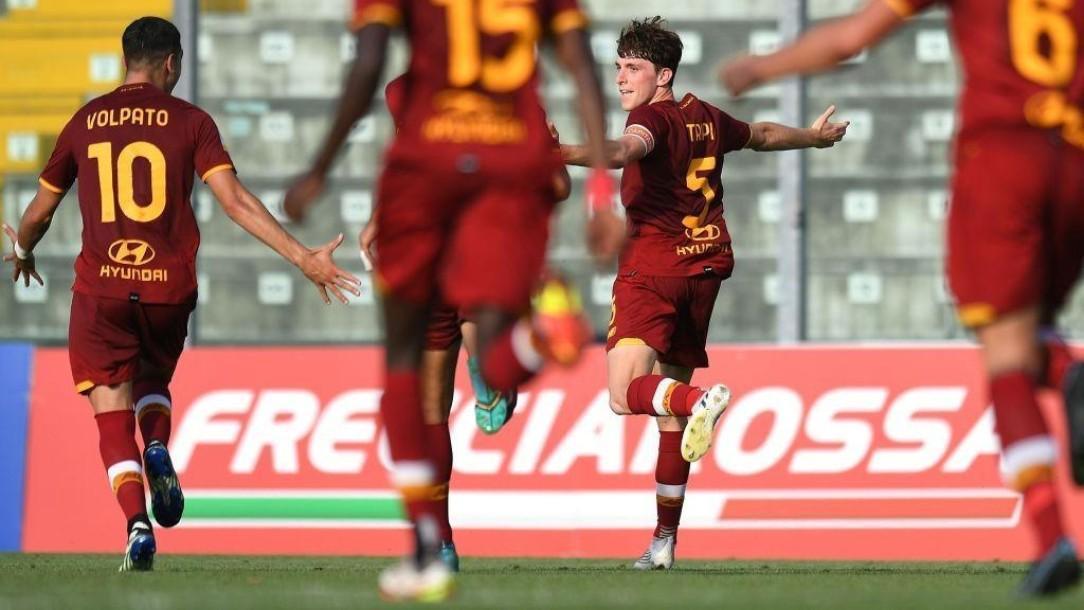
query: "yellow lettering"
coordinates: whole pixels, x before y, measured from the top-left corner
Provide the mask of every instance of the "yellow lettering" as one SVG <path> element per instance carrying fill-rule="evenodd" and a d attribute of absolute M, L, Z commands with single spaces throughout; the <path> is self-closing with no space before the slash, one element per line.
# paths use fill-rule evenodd
<path fill-rule="evenodd" d="M 159 126 L 164 127 L 168 125 L 169 119 L 169 115 L 167 111 L 163 110 L 159 110 L 156 115 L 157 122 Z"/>
<path fill-rule="evenodd" d="M 87 129 L 89 130 L 93 129 L 94 125 L 94 114 L 88 114 L 86 119 L 87 123 Z"/>
<path fill-rule="evenodd" d="M 131 117 L 132 112 L 130 108 L 125 107 L 120 109 L 119 121 L 121 125 L 125 124 Z"/>
<path fill-rule="evenodd" d="M 108 116 L 106 111 L 99 111 L 96 115 L 96 123 L 98 127 L 103 127 L 107 126 L 108 120 Z"/>
<path fill-rule="evenodd" d="M 111 108 L 108 112 L 108 124 L 110 127 L 119 125 L 116 119 L 115 114 L 115 110 Z"/>
<path fill-rule="evenodd" d="M 135 108 L 131 110 L 131 120 L 133 125 L 143 125 L 144 123 L 143 118 L 144 116 L 142 108 Z"/>

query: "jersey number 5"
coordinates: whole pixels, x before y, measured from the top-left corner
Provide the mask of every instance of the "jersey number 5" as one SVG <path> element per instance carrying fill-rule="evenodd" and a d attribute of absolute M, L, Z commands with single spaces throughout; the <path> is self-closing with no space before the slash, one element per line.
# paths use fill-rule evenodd
<path fill-rule="evenodd" d="M 154 144 L 144 141 L 137 141 L 129 144 L 121 150 L 116 160 L 117 189 L 114 188 L 114 165 L 111 142 L 102 142 L 88 145 L 88 157 L 97 160 L 101 200 L 101 222 L 106 223 L 116 222 L 116 209 L 118 201 L 121 211 L 127 218 L 139 222 L 150 222 L 158 218 L 164 211 L 166 204 L 166 162 L 163 152 Z M 136 157 L 148 160 L 150 170 L 151 200 L 143 206 L 134 199 L 133 168 Z"/>
<path fill-rule="evenodd" d="M 705 157 L 692 159 L 686 175 L 686 187 L 692 191 L 699 191 L 704 197 L 706 201 L 702 210 L 698 216 L 686 216 L 683 220 L 683 225 L 690 229 L 695 229 L 703 225 L 706 220 L 709 208 L 715 197 L 715 192 L 708 183 L 708 176 L 700 173 L 709 173 L 716 168 L 716 157 Z"/>
<path fill-rule="evenodd" d="M 446 7 L 449 51 L 449 83 L 455 87 L 467 87 L 479 82 L 485 90 L 501 93 L 513 91 L 524 85 L 533 73 L 535 64 L 535 46 L 540 34 L 539 23 L 531 6 L 535 0 L 432 0 L 434 5 Z M 481 34 L 496 36 L 509 33 L 514 34 L 514 40 L 503 58 L 483 56 L 481 48 Z"/>
<path fill-rule="evenodd" d="M 1074 5 L 1074 0 L 1009 0 L 1009 21 L 1011 53 L 1013 64 L 1017 71 L 1026 78 L 1045 87 L 1058 88 L 1069 84 L 1075 74 L 1078 38 L 1073 22 L 1066 13 Z M 1047 52 L 1043 53 L 1043 46 L 1047 46 Z M 1048 44 L 1043 44 L 1044 37 Z"/>

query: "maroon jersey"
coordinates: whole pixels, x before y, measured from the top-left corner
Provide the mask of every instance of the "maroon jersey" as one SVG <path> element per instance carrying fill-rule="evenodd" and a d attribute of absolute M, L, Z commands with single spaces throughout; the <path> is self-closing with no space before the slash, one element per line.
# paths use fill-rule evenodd
<path fill-rule="evenodd" d="M 963 65 L 964 85 L 960 100 L 961 130 L 966 132 L 977 128 L 1029 126 L 1057 130 L 1065 140 L 1079 147 L 1084 147 L 1084 47 L 1079 41 L 1084 35 L 1084 2 L 1066 0 L 885 0 L 896 12 L 905 17 L 940 3 L 950 9 L 951 28 Z"/>
<path fill-rule="evenodd" d="M 622 178 L 621 193 L 630 229 L 630 238 L 621 258 L 621 269 L 659 276 L 692 276 L 708 271 L 728 276 L 733 264 L 729 234 L 725 223 L 721 177 L 724 154 L 745 147 L 750 138 L 750 126 L 688 93 L 680 102 L 669 100 L 641 106 L 630 112 L 624 134 L 642 138 L 649 152 L 641 161 L 625 167 Z"/>
<path fill-rule="evenodd" d="M 83 224 L 82 248 L 75 264 L 76 277 L 73 290 L 87 295 L 155 303 L 181 303 L 193 300 L 196 289 L 195 263 L 200 236 L 190 200 L 194 173 L 204 180 L 216 172 L 233 169 L 232 161 L 222 145 L 216 125 L 206 112 L 149 84 L 125 85 L 81 107 L 62 131 L 52 155 L 39 179 L 42 185 L 59 194 L 67 191 L 79 179 L 78 195 Z"/>
<path fill-rule="evenodd" d="M 423 165 L 440 171 L 449 169 L 493 177 L 541 176 L 546 181 L 560 164 L 547 127 L 537 91 L 537 45 L 545 35 L 586 27 L 586 20 L 576 0 L 519 0 L 512 2 L 465 0 L 356 0 L 355 29 L 374 23 L 405 28 L 410 40 L 411 57 L 408 69 L 409 91 L 398 132 L 388 154 L 388 162 Z"/>

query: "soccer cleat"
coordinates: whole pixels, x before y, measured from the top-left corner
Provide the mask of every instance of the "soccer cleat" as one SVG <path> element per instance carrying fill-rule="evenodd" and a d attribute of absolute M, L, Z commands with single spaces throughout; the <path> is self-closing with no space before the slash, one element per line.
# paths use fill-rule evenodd
<path fill-rule="evenodd" d="M 1078 485 L 1084 486 L 1084 362 L 1074 362 L 1066 373 L 1063 390 L 1064 398 L 1064 407 L 1066 411 L 1068 431 L 1071 470 L 1075 481 Z"/>
<path fill-rule="evenodd" d="M 717 384 L 708 389 L 693 408 L 692 413 L 684 430 L 681 445 L 681 452 L 684 459 L 690 463 L 698 460 L 704 456 L 711 446 L 713 438 L 715 426 L 719 418 L 729 404 L 730 396 L 730 391 L 725 385 Z"/>
<path fill-rule="evenodd" d="M 1063 537 L 1059 539 L 1049 551 L 1038 561 L 1032 565 L 1027 575 L 1016 591 L 1020 597 L 1037 597 L 1055 594 L 1078 583 L 1081 577 L 1081 567 L 1074 546 L 1068 539 Z"/>
<path fill-rule="evenodd" d="M 454 591 L 454 574 L 442 559 L 431 560 L 421 569 L 413 559 L 408 559 L 386 569 L 379 575 L 378 584 L 380 595 L 386 601 L 440 602 L 448 599 Z"/>
<path fill-rule="evenodd" d="M 546 358 L 562 366 L 571 366 L 578 361 L 592 334 L 589 324 L 584 316 L 580 297 L 577 291 L 558 275 L 550 274 L 543 281 L 533 300 L 532 328 L 535 347 Z"/>
<path fill-rule="evenodd" d="M 454 573 L 460 572 L 459 559 L 454 543 L 450 542 L 442 542 L 440 550 L 440 557 L 444 564 Z"/>
<path fill-rule="evenodd" d="M 640 570 L 669 570 L 673 567 L 675 556 L 676 536 L 671 536 L 659 537 L 653 536 L 652 540 L 649 546 L 641 556 L 632 566 L 633 569 Z"/>
<path fill-rule="evenodd" d="M 485 434 L 494 434 L 510 421 L 515 409 L 517 401 L 517 392 L 504 393 L 495 391 L 487 385 L 482 377 L 477 359 L 471 356 L 468 360 L 468 368 L 471 384 L 476 396 L 475 407 L 476 424 Z"/>
<path fill-rule="evenodd" d="M 153 567 L 153 562 L 156 551 L 156 544 L 152 530 L 148 524 L 141 522 L 135 522 L 130 531 L 123 561 L 118 570 L 119 572 L 138 571 L 151 571 Z"/>
<path fill-rule="evenodd" d="M 166 447 L 160 441 L 153 441 L 146 446 L 143 455 L 144 467 L 151 492 L 152 508 L 156 522 L 163 527 L 172 527 L 180 521 L 184 508 L 184 498 L 177 475 Z"/>

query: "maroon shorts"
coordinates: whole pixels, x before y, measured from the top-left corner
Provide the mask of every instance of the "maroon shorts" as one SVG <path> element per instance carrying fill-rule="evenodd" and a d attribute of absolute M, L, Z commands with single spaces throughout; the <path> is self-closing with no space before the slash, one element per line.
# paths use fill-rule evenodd
<path fill-rule="evenodd" d="M 1053 322 L 1079 277 L 1084 256 L 1084 152 L 1034 129 L 1008 129 L 961 135 L 956 146 L 955 170 L 947 233 L 947 277 L 963 325 L 976 328 L 991 323 L 1001 315 L 1038 305 L 1046 322 Z"/>
<path fill-rule="evenodd" d="M 425 336 L 425 351 L 444 351 L 458 345 L 462 338 L 460 327 L 463 320 L 458 309 L 442 303 L 434 307 L 431 313 Z"/>
<path fill-rule="evenodd" d="M 443 176 L 436 170 L 392 164 L 388 166 L 381 177 L 377 210 L 379 231 L 376 239 L 378 287 L 383 292 L 418 304 L 438 300 L 465 310 L 486 306 L 517 313 L 528 309 L 531 295 L 543 266 L 554 200 L 548 174 L 541 181 L 527 176 L 518 182 L 501 182 L 480 176 L 451 173 Z"/>
<path fill-rule="evenodd" d="M 647 345 L 657 352 L 661 363 L 689 368 L 701 368 L 709 365 L 705 346 L 712 312 L 723 278 L 712 274 L 684 277 L 647 276 L 634 272 L 624 272 L 619 274 L 614 283 L 611 317 L 607 341 L 607 351 L 621 345 Z"/>
<path fill-rule="evenodd" d="M 74 292 L 69 327 L 69 356 L 76 392 L 85 393 L 97 385 L 111 385 L 135 379 L 142 365 L 152 367 L 161 376 L 158 380 L 168 384 L 171 379 L 184 345 L 189 317 L 195 306 L 194 302 L 183 304 L 146 304 L 124 300 L 96 297 Z"/>

